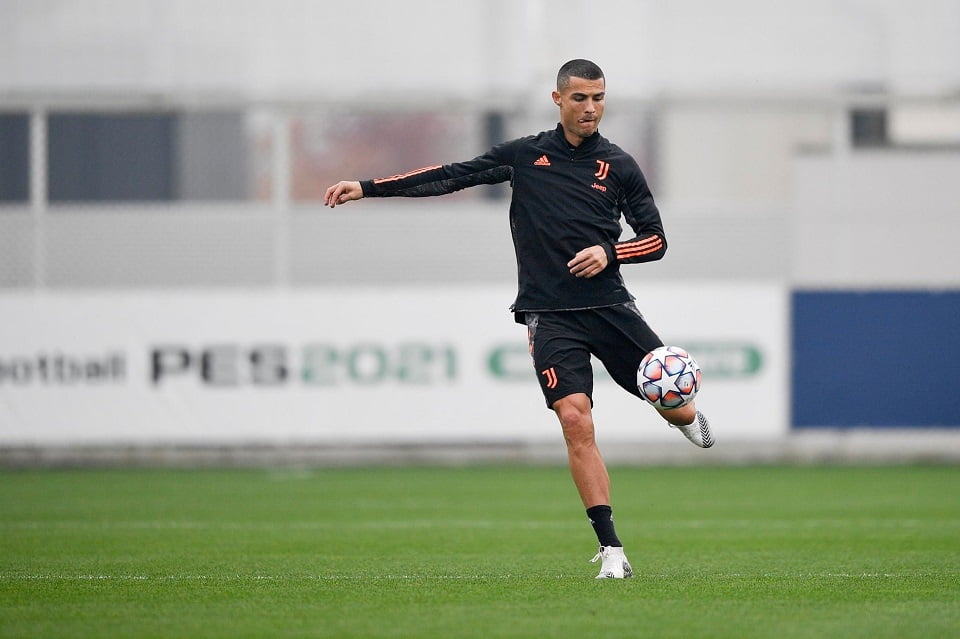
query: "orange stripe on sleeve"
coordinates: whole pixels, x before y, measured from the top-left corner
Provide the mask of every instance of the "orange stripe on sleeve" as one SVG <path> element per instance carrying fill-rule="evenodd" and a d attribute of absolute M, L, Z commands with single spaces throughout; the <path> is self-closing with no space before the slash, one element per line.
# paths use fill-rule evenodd
<path fill-rule="evenodd" d="M 643 240 L 621 243 L 616 245 L 617 251 L 628 250 L 638 248 L 652 244 L 662 242 L 658 236 L 652 236 Z"/>
<path fill-rule="evenodd" d="M 388 182 L 395 181 L 410 177 L 430 171 L 441 168 L 443 165 L 435 165 L 418 169 L 405 173 L 382 178 L 373 179 L 373 184 L 380 184 Z"/>
<path fill-rule="evenodd" d="M 617 245 L 616 256 L 618 260 L 622 260 L 645 255 L 656 252 L 662 248 L 663 244 L 662 240 L 658 237 L 653 237 L 643 241 L 629 243 L 622 245 Z"/>

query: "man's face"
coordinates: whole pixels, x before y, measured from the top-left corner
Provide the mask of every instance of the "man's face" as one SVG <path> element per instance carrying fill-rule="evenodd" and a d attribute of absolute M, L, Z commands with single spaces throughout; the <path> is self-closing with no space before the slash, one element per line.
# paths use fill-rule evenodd
<path fill-rule="evenodd" d="M 601 78 L 597 80 L 588 80 L 583 78 L 571 77 L 568 85 L 560 91 L 553 91 L 552 96 L 554 101 L 560 108 L 560 122 L 568 141 L 575 146 L 596 132 L 603 114 L 605 91 L 605 80 Z"/>

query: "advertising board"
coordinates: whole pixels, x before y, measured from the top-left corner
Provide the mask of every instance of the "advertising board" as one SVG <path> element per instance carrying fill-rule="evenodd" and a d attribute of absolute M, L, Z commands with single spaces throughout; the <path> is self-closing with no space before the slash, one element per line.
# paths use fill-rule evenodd
<path fill-rule="evenodd" d="M 10 293 L 0 296 L 0 444 L 199 444 L 329 442 L 479 442 L 542 441 L 560 437 L 556 419 L 545 407 L 528 352 L 525 327 L 515 323 L 507 309 L 515 292 L 507 286 L 485 287 L 423 287 L 265 291 L 187 291 L 139 293 Z M 786 292 L 777 286 L 690 284 L 644 286 L 639 306 L 664 341 L 688 347 L 699 360 L 706 376 L 699 403 L 714 424 L 719 438 L 774 437 L 787 431 Z M 677 437 L 644 402 L 622 391 L 599 370 L 594 394 L 598 436 L 605 440 L 639 441 Z M 642 300 L 693 300 L 691 311 L 676 305 L 644 305 Z"/>

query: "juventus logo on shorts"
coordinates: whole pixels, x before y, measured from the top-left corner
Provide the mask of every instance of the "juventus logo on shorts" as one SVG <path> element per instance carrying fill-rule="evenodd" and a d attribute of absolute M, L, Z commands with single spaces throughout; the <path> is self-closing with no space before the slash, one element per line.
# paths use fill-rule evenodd
<path fill-rule="evenodd" d="M 542 375 L 546 377 L 546 384 L 547 388 L 552 389 L 556 388 L 558 383 L 558 379 L 554 368 L 552 367 L 541 372 Z"/>

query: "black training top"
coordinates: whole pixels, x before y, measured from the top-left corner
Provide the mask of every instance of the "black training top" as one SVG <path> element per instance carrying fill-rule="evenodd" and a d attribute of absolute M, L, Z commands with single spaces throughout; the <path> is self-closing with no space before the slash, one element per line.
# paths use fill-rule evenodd
<path fill-rule="evenodd" d="M 519 291 L 512 309 L 517 312 L 569 310 L 617 305 L 633 300 L 619 272 L 619 264 L 659 260 L 665 254 L 666 246 L 660 215 L 640 168 L 632 157 L 597 132 L 576 147 L 569 145 L 559 124 L 556 129 L 499 144 L 484 154 L 466 162 L 432 166 L 390 177 L 361 181 L 364 197 L 408 196 L 416 197 L 446 194 L 479 184 L 492 184 L 510 180 L 513 190 L 509 219 L 517 258 Z M 580 251 L 596 244 L 605 247 L 609 263 L 605 270 L 592 278 L 579 278 L 570 273 L 567 263 Z M 622 231 L 620 220 L 621 213 L 637 235 L 627 241 L 618 241 Z"/>

